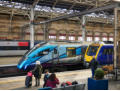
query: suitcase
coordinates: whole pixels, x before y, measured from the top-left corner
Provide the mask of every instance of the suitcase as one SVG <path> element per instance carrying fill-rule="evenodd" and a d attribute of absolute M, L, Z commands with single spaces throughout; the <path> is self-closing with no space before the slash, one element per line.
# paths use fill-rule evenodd
<path fill-rule="evenodd" d="M 27 87 L 31 87 L 32 85 L 32 77 L 31 76 L 27 76 L 25 80 L 25 86 Z"/>

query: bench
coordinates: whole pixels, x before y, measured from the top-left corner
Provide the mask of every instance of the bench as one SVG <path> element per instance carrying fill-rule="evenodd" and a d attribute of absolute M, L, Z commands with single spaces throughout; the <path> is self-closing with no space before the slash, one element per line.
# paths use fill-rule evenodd
<path fill-rule="evenodd" d="M 66 86 L 58 88 L 53 88 L 53 90 L 84 90 L 85 88 L 85 84 L 76 84 L 74 85 Z"/>

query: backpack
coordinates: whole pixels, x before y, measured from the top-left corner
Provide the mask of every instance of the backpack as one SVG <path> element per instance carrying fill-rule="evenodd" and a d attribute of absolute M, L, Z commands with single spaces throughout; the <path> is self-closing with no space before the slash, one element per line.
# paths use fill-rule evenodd
<path fill-rule="evenodd" d="M 26 76 L 25 83 L 26 88 L 27 87 L 31 87 L 32 85 L 32 77 L 28 76 Z"/>
<path fill-rule="evenodd" d="M 27 76 L 32 77 L 32 72 L 28 72 L 27 75 Z"/>
<path fill-rule="evenodd" d="M 73 81 L 72 84 L 73 85 L 78 84 L 78 82 L 77 81 Z"/>

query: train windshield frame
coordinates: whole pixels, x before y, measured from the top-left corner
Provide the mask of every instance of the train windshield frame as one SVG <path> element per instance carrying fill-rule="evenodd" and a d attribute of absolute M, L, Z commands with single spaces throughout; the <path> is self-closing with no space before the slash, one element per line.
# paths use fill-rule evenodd
<path fill-rule="evenodd" d="M 93 56 L 96 55 L 96 54 L 98 50 L 99 46 L 89 46 L 89 48 L 87 52 L 88 57 L 89 56 Z"/>
<path fill-rule="evenodd" d="M 25 53 L 24 56 L 25 57 L 31 53 L 32 52 L 41 47 L 45 45 L 47 43 L 41 43 L 36 45 Z"/>

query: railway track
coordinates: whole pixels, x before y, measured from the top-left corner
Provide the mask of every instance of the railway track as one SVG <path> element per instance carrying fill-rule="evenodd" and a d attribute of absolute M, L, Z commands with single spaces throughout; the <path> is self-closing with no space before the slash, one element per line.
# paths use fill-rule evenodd
<path fill-rule="evenodd" d="M 4 65 L 0 66 L 0 78 L 7 77 L 18 76 L 22 76 L 27 74 L 27 71 L 20 70 L 17 68 L 17 64 L 12 64 L 14 65 Z M 61 65 L 62 66 L 58 65 L 60 66 L 55 66 L 55 65 L 51 67 L 46 69 L 49 69 L 49 70 L 51 73 L 54 72 L 58 72 L 69 71 L 81 69 L 85 69 L 83 67 L 79 65 L 75 65 L 69 66 L 70 65 L 65 66 Z M 44 73 L 44 69 L 45 69 L 47 68 L 44 68 L 43 71 Z"/>
<path fill-rule="evenodd" d="M 12 64 L 14 65 L 4 65 L 0 66 L 0 78 L 5 77 L 18 76 L 25 75 L 26 73 L 27 72 L 17 69 L 17 64 Z"/>

